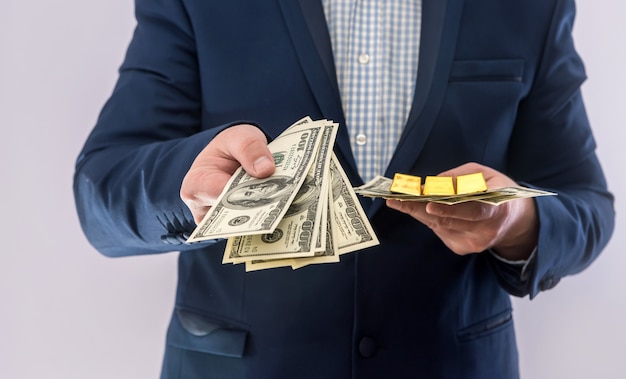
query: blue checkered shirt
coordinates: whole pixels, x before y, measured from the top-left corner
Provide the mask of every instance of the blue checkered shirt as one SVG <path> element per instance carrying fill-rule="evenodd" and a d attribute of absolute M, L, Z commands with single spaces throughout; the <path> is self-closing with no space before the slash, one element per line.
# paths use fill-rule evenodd
<path fill-rule="evenodd" d="M 360 175 L 366 181 L 385 172 L 407 120 L 413 98 L 417 73 L 421 27 L 421 0 L 322 0 L 331 39 L 340 92 L 352 149 Z"/>

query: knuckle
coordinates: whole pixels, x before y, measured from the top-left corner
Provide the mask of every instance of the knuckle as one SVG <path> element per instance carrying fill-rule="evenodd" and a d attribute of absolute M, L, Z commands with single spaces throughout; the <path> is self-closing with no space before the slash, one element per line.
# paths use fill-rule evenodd
<path fill-rule="evenodd" d="M 451 219 L 447 218 L 442 218 L 438 217 L 436 218 L 432 218 L 425 221 L 425 224 L 431 229 L 435 231 L 441 231 L 447 229 L 449 229 L 451 224 Z"/>
<path fill-rule="evenodd" d="M 437 223 L 440 228 L 444 228 L 448 229 L 453 228 L 454 219 L 449 217 L 442 217 L 437 219 Z"/>
<path fill-rule="evenodd" d="M 187 187 L 183 185 L 180 190 L 179 195 L 182 201 L 189 206 L 194 201 L 195 197 L 194 193 Z"/>
<path fill-rule="evenodd" d="M 466 241 L 466 246 L 467 252 L 475 253 L 478 252 L 485 250 L 486 247 L 484 243 L 481 241 L 473 239 L 469 239 L 471 240 Z"/>
<path fill-rule="evenodd" d="M 475 208 L 472 211 L 469 218 L 472 221 L 479 221 L 487 219 L 492 217 L 493 216 L 493 212 L 490 206 L 489 206 L 485 204 L 477 204 Z"/>

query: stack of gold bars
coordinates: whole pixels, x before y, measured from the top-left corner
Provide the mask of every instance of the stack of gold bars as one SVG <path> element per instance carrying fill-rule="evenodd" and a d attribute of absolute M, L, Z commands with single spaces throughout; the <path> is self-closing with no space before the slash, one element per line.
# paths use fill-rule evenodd
<path fill-rule="evenodd" d="M 306 116 L 292 125 L 268 145 L 276 165 L 276 172 L 269 177 L 260 179 L 250 176 L 241 168 L 235 172 L 212 207 L 188 239 L 188 243 L 228 238 L 222 263 L 244 263 L 247 271 L 289 266 L 295 269 L 311 264 L 339 262 L 340 255 L 378 245 L 378 240 L 356 195 L 414 201 L 431 201 L 452 204 L 468 201 L 480 201 L 497 204 L 517 198 L 554 194 L 522 187 L 511 187 L 488 190 L 481 173 L 456 177 L 456 187 L 451 177 L 426 177 L 422 190 L 421 177 L 399 174 L 392 179 L 377 177 L 360 187 L 353 188 L 333 152 L 338 124 L 328 120 L 313 120 Z"/>
<path fill-rule="evenodd" d="M 498 205 L 515 199 L 556 195 L 555 193 L 519 186 L 502 187 L 488 190 L 482 173 L 478 173 L 456 176 L 456 186 L 454 178 L 446 176 L 426 176 L 423 187 L 421 177 L 403 174 L 395 174 L 393 180 L 382 176 L 377 176 L 367 183 L 354 189 L 357 194 L 368 197 L 377 197 L 407 201 L 435 202 L 452 205 L 470 201 L 476 201 L 494 205 Z"/>

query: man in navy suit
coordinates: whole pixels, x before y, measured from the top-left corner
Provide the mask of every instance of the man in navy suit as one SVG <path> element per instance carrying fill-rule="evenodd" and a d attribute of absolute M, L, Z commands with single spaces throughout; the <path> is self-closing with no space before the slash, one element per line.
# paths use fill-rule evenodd
<path fill-rule="evenodd" d="M 518 361 L 509 295 L 532 297 L 555 286 L 562 277 L 584 270 L 598 255 L 610 238 L 614 221 L 613 201 L 597 158 L 580 91 L 586 73 L 570 37 L 575 10 L 574 0 L 431 0 L 395 2 L 411 10 L 398 12 L 384 2 L 292 0 L 256 1 L 136 0 L 137 27 L 114 90 L 78 159 L 74 183 L 75 198 L 82 226 L 93 247 L 111 257 L 180 251 L 176 304 L 168 331 L 162 378 L 518 378 Z M 303 115 L 334 120 L 340 124 L 335 151 L 354 186 L 375 174 L 455 175 L 483 171 L 489 187 L 517 184 L 558 192 L 558 196 L 519 200 L 496 207 L 475 202 L 451 206 L 361 200 L 382 244 L 341 258 L 340 263 L 295 269 L 282 268 L 246 273 L 240 265 L 222 265 L 223 239 L 190 245 L 183 243 L 239 165 L 261 179 L 275 170 L 266 142 Z M 407 68 L 396 61 L 402 51 L 410 51 Z M 368 74 L 380 79 L 359 83 L 360 69 Z M 353 98 L 373 92 L 364 108 Z M 389 88 L 402 96 L 381 96 Z"/>

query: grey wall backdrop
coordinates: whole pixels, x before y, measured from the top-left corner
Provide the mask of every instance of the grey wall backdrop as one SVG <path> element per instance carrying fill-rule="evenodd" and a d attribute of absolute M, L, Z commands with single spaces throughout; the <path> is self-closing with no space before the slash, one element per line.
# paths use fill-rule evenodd
<path fill-rule="evenodd" d="M 2 246 L 0 253 L 0 378 L 15 379 L 158 378 L 166 326 L 173 303 L 176 269 L 176 254 L 120 259 L 108 259 L 95 252 L 82 237 L 74 210 L 71 188 L 74 159 L 111 89 L 134 25 L 132 0 L 87 1 L 1 0 L 0 7 L 0 155 Z M 624 211 L 626 118 L 625 20 L 626 4 L 619 0 L 580 0 L 575 33 L 579 50 L 586 62 L 589 79 L 583 90 L 599 146 L 599 153 L 617 200 L 618 222 L 614 239 L 599 261 L 582 274 L 564 279 L 555 289 L 531 301 L 520 299 L 514 302 L 523 378 L 537 379 L 623 378 L 626 306 Z"/>

